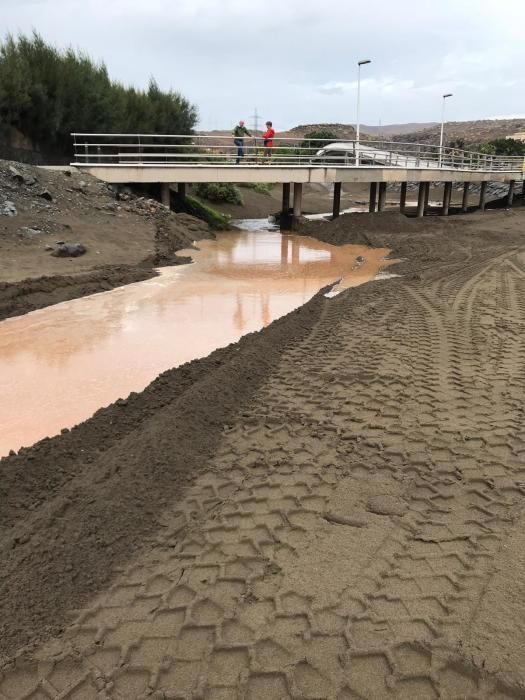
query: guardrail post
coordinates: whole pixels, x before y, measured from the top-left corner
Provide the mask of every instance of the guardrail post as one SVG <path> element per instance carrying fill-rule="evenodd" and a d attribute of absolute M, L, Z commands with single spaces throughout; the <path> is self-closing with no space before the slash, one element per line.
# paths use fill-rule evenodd
<path fill-rule="evenodd" d="M 378 203 L 378 211 L 380 212 L 384 210 L 386 202 L 387 184 L 386 182 L 379 182 Z"/>
<path fill-rule="evenodd" d="M 340 212 L 341 188 L 341 182 L 334 182 L 333 205 L 333 218 L 337 218 L 339 216 Z"/>
<path fill-rule="evenodd" d="M 370 185 L 369 209 L 369 213 L 374 213 L 376 210 L 377 182 L 371 182 Z"/>
<path fill-rule="evenodd" d="M 480 193 L 479 208 L 482 212 L 483 211 L 485 210 L 486 202 L 486 197 L 487 181 L 482 181 L 480 187 Z"/>
<path fill-rule="evenodd" d="M 507 208 L 511 208 L 513 204 L 514 197 L 514 193 L 515 181 L 511 180 L 509 184 L 508 195 L 507 193 L 506 203 Z"/>
<path fill-rule="evenodd" d="M 469 186 L 469 182 L 465 182 L 464 185 L 463 189 L 462 206 L 462 212 L 465 213 L 468 211 L 468 206 Z"/>
<path fill-rule="evenodd" d="M 443 204 L 442 209 L 442 215 L 447 216 L 449 212 L 450 205 L 452 192 L 452 182 L 446 182 L 444 186 Z"/>
<path fill-rule="evenodd" d="M 406 181 L 401 183 L 400 200 L 400 212 L 404 214 L 405 212 L 406 207 L 407 185 L 408 184 Z"/>

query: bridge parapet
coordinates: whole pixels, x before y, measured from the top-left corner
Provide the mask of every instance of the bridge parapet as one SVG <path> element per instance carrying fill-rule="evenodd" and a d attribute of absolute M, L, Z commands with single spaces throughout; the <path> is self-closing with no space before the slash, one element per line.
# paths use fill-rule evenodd
<path fill-rule="evenodd" d="M 243 166 L 262 166 L 266 168 L 300 167 L 309 168 L 395 168 L 408 170 L 469 171 L 504 173 L 523 173 L 524 162 L 521 157 L 494 156 L 460 149 L 423 144 L 386 141 L 361 141 L 349 140 L 336 142 L 326 139 L 283 138 L 275 136 L 272 149 L 267 149 L 261 136 L 245 137 L 241 156 L 231 136 L 149 134 L 100 134 L 74 133 L 74 165 L 82 167 L 106 167 L 121 166 L 147 168 L 163 166 L 179 167 L 184 166 L 235 167 L 238 159 Z"/>

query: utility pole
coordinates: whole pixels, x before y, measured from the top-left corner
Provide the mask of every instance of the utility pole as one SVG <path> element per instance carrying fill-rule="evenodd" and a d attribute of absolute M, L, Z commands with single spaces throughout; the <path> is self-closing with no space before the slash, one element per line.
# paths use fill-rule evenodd
<path fill-rule="evenodd" d="M 441 126 L 440 133 L 439 156 L 439 167 L 443 166 L 442 165 L 443 157 L 444 132 L 445 116 L 445 103 L 446 99 L 453 96 L 452 92 L 442 95 L 442 103 Z"/>

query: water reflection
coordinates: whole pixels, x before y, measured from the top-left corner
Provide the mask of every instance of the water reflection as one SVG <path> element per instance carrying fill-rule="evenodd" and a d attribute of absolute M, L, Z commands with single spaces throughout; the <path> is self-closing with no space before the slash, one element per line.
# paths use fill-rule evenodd
<path fill-rule="evenodd" d="M 275 230 L 229 232 L 220 235 L 217 241 L 201 241 L 198 250 L 181 251 L 181 255 L 191 255 L 195 262 L 190 265 L 163 269 L 160 277 L 88 297 L 67 302 L 0 323 L 0 381 L 2 389 L 0 408 L 0 455 L 71 426 L 89 417 L 96 409 L 145 386 L 163 370 L 206 355 L 214 349 L 238 340 L 244 334 L 261 328 L 307 301 L 321 288 L 341 279 L 340 289 L 373 280 L 390 261 L 384 261 L 388 249 L 371 250 L 363 246 L 331 246 L 306 237 L 280 235 Z"/>

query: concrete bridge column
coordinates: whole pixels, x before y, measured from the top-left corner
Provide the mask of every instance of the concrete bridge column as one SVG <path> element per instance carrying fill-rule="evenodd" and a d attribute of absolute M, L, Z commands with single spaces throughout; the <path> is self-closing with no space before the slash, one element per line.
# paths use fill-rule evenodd
<path fill-rule="evenodd" d="M 452 189 L 452 182 L 446 182 L 444 186 L 443 204 L 442 209 L 442 213 L 445 217 L 448 215 L 451 201 Z"/>
<path fill-rule="evenodd" d="M 161 183 L 160 188 L 161 186 L 161 200 L 162 204 L 168 207 L 170 207 L 170 184 L 168 183 Z"/>
<path fill-rule="evenodd" d="M 426 182 L 428 183 L 425 183 L 425 188 L 424 209 L 425 215 L 428 211 L 429 200 L 430 192 L 430 182 Z"/>
<path fill-rule="evenodd" d="M 282 207 L 281 214 L 289 214 L 290 204 L 290 183 L 283 183 L 282 190 Z"/>
<path fill-rule="evenodd" d="M 333 205 L 333 218 L 337 218 L 339 216 L 340 212 L 341 188 L 341 182 L 334 182 Z"/>
<path fill-rule="evenodd" d="M 428 204 L 429 188 L 429 182 L 421 182 L 419 185 L 418 196 L 417 213 L 417 217 L 423 217 L 425 213 L 426 207 L 427 202 Z"/>
<path fill-rule="evenodd" d="M 387 186 L 387 182 L 379 182 L 378 199 L 378 211 L 383 211 L 385 207 L 386 202 Z"/>
<path fill-rule="evenodd" d="M 179 195 L 183 200 L 186 196 L 186 183 L 181 183 L 183 182 L 179 183 L 178 184 L 177 190 Z"/>
<path fill-rule="evenodd" d="M 369 213 L 374 213 L 376 210 L 377 182 L 371 182 L 370 185 L 369 209 Z"/>
<path fill-rule="evenodd" d="M 463 190 L 462 207 L 462 212 L 466 213 L 468 210 L 468 203 L 469 187 L 469 183 L 465 181 Z"/>
<path fill-rule="evenodd" d="M 302 211 L 302 183 L 294 183 L 293 206 L 293 213 L 294 219 L 300 218 Z"/>
<path fill-rule="evenodd" d="M 486 202 L 486 197 L 487 181 L 482 181 L 480 187 L 480 193 L 479 208 L 482 212 L 483 211 L 485 210 Z"/>
<path fill-rule="evenodd" d="M 400 212 L 404 214 L 405 212 L 406 206 L 407 186 L 408 182 L 402 182 L 401 184 L 400 199 Z"/>
<path fill-rule="evenodd" d="M 507 193 L 506 204 L 508 208 L 512 207 L 514 198 L 514 191 L 515 181 L 511 180 L 509 184 L 508 195 Z"/>

